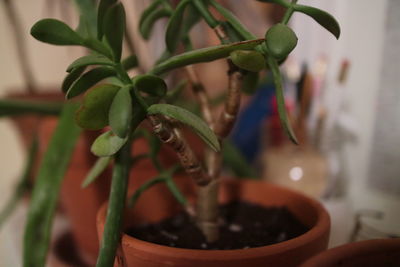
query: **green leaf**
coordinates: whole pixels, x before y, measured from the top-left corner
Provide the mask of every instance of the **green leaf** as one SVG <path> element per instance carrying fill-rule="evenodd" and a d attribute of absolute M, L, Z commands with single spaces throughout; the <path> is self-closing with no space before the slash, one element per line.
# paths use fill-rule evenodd
<path fill-rule="evenodd" d="M 255 40 L 246 41 L 224 45 L 219 45 L 195 50 L 178 55 L 177 55 L 166 60 L 155 66 L 151 73 L 158 75 L 177 68 L 197 63 L 208 62 L 227 57 L 231 54 L 230 53 L 236 50 L 251 50 L 253 49 L 264 41 L 264 39 L 259 39 Z"/>
<path fill-rule="evenodd" d="M 110 59 L 113 59 L 112 51 L 110 49 L 106 44 L 94 38 L 87 38 L 89 39 L 85 39 L 83 45 L 88 48 L 99 53 L 100 54 Z"/>
<path fill-rule="evenodd" d="M 156 21 L 161 18 L 170 16 L 171 12 L 170 11 L 165 9 L 166 8 L 159 8 L 161 1 L 154 1 L 149 7 L 145 9 L 141 16 L 139 23 L 139 30 L 143 38 L 143 39 L 147 40 L 149 39 L 154 25 Z"/>
<path fill-rule="evenodd" d="M 99 85 L 88 90 L 84 96 L 83 102 L 80 108 L 76 113 L 75 117 L 77 124 L 81 127 L 85 129 L 94 130 L 98 130 L 108 125 L 108 115 L 110 107 L 114 97 L 117 93 L 120 88 L 113 85 L 105 84 L 103 85 Z"/>
<path fill-rule="evenodd" d="M 78 27 L 77 32 L 81 34 L 82 36 L 87 37 L 96 37 L 97 35 L 97 12 L 95 2 L 92 0 L 74 0 L 74 2 L 79 12 L 80 16 L 79 24 Z"/>
<path fill-rule="evenodd" d="M 81 75 L 85 70 L 87 68 L 83 66 L 83 67 L 73 69 L 64 79 L 61 88 L 62 88 L 62 92 L 66 93 L 70 87 Z"/>
<path fill-rule="evenodd" d="M 127 70 L 134 68 L 138 66 L 138 60 L 136 55 L 131 55 L 124 59 L 121 63 L 124 69 Z"/>
<path fill-rule="evenodd" d="M 111 105 L 109 113 L 109 123 L 112 130 L 115 134 L 122 138 L 126 137 L 129 131 L 132 118 L 132 102 L 130 92 L 130 86 L 122 87 L 115 96 Z"/>
<path fill-rule="evenodd" d="M 96 138 L 96 139 L 92 145 L 91 148 L 92 153 L 100 157 L 106 157 L 111 156 L 118 152 L 125 143 L 127 142 L 128 138 L 121 138 L 116 135 L 111 131 L 107 131 Z"/>
<path fill-rule="evenodd" d="M 275 59 L 280 59 L 284 58 L 289 55 L 291 51 L 295 48 L 297 44 L 297 40 L 298 40 L 296 35 L 291 28 L 284 24 L 278 23 L 270 28 L 267 32 L 265 38 L 266 45 L 268 50 L 268 53 L 272 55 Z"/>
<path fill-rule="evenodd" d="M 256 51 L 240 50 L 236 50 L 236 51 L 231 52 L 230 57 L 233 63 L 240 68 L 248 71 L 255 72 L 261 71 L 261 70 L 265 68 L 265 64 L 266 64 L 264 57 L 262 54 Z"/>
<path fill-rule="evenodd" d="M 57 45 L 82 45 L 83 41 L 82 37 L 73 30 L 67 25 L 59 20 L 53 19 L 43 19 L 34 24 L 34 25 L 31 29 L 31 35 L 38 40 L 47 43 Z"/>
<path fill-rule="evenodd" d="M 109 44 L 113 52 L 115 62 L 119 62 L 121 58 L 122 50 L 123 39 L 125 31 L 125 11 L 123 5 L 119 3 L 109 8 L 104 19 L 103 28 L 107 43 Z"/>
<path fill-rule="evenodd" d="M 107 12 L 111 6 L 118 2 L 118 0 L 100 0 L 98 9 L 97 18 L 97 34 L 98 40 L 102 40 L 102 39 L 104 32 L 103 28 L 104 24 L 104 19 L 106 15 Z"/>
<path fill-rule="evenodd" d="M 247 29 L 245 27 L 240 21 L 232 12 L 225 8 L 217 2 L 213 0 L 209 1 L 221 15 L 226 19 L 229 24 L 243 39 L 247 40 L 255 39 L 258 38 Z"/>
<path fill-rule="evenodd" d="M 283 0 L 256 0 L 260 2 L 271 3 L 277 4 L 283 6 L 287 8 L 289 8 L 291 4 L 287 1 Z"/>
<path fill-rule="evenodd" d="M 79 58 L 72 63 L 68 66 L 67 71 L 70 72 L 74 69 L 91 65 L 103 65 L 114 66 L 114 64 L 116 64 L 106 57 L 101 55 L 87 55 L 89 56 L 84 56 Z"/>
<path fill-rule="evenodd" d="M 243 78 L 243 82 L 242 91 L 246 94 L 251 95 L 255 93 L 255 92 L 258 88 L 259 77 L 259 73 L 257 72 L 249 72 L 245 74 Z"/>
<path fill-rule="evenodd" d="M 155 104 L 150 106 L 147 111 L 149 115 L 156 114 L 161 114 L 170 117 L 179 121 L 192 128 L 213 150 L 218 151 L 220 150 L 220 145 L 218 140 L 214 133 L 202 119 L 190 112 L 182 108 L 173 105 L 165 104 Z"/>
<path fill-rule="evenodd" d="M 290 123 L 289 120 L 286 109 L 284 96 L 283 93 L 283 88 L 281 75 L 279 69 L 279 67 L 276 60 L 275 59 L 271 57 L 267 57 L 267 62 L 270 69 L 273 75 L 275 87 L 276 97 L 278 108 L 279 117 L 283 128 L 285 132 L 291 140 L 293 143 L 298 144 L 298 142 Z"/>
<path fill-rule="evenodd" d="M 184 12 L 186 7 L 190 2 L 192 0 L 182 0 L 184 1 L 180 1 L 170 19 L 167 26 L 165 38 L 167 48 L 171 53 L 175 52 L 180 42 L 181 42 L 183 30 L 183 22 Z"/>
<path fill-rule="evenodd" d="M 85 92 L 90 88 L 102 80 L 108 77 L 115 75 L 115 71 L 111 68 L 107 67 L 99 67 L 93 69 L 89 71 L 84 74 L 74 82 L 67 92 L 66 97 L 68 99 L 72 98 L 81 94 Z"/>
<path fill-rule="evenodd" d="M 139 75 L 133 78 L 133 83 L 136 88 L 140 91 L 144 92 L 152 96 L 161 97 L 162 97 L 166 94 L 167 90 L 167 86 L 163 79 L 157 76 L 149 74 L 142 74 L 144 75 Z"/>
<path fill-rule="evenodd" d="M 45 266 L 47 253 L 49 247 L 51 236 L 52 223 L 57 205 L 59 192 L 73 151 L 80 132 L 73 119 L 73 115 L 76 109 L 76 103 L 69 102 L 65 104 L 56 129 L 52 137 L 39 169 L 35 182 L 35 186 L 31 195 L 27 221 L 25 228 L 23 251 L 23 266 L 36 267 L 41 267 Z"/>
<path fill-rule="evenodd" d="M 186 35 L 187 37 L 188 35 L 190 30 L 199 22 L 201 18 L 200 14 L 197 10 L 193 5 L 189 5 L 186 9 L 185 16 L 183 22 L 182 21 L 183 25 L 182 35 L 184 39 Z"/>
<path fill-rule="evenodd" d="M 89 172 L 84 180 L 81 185 L 82 188 L 85 188 L 96 180 L 104 171 L 108 166 L 111 161 L 112 157 L 99 157 L 96 162 Z"/>
<path fill-rule="evenodd" d="M 338 39 L 339 39 L 341 32 L 340 25 L 332 15 L 320 9 L 308 6 L 302 5 L 297 5 L 297 4 L 293 6 L 294 10 L 301 12 L 311 17 L 323 27 L 330 32 Z"/>

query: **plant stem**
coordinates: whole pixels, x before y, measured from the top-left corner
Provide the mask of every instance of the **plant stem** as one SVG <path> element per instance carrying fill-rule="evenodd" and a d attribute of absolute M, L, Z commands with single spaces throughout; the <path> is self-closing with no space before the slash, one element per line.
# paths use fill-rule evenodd
<path fill-rule="evenodd" d="M 3 0 L 5 7 L 7 18 L 8 16 L 9 23 L 12 28 L 14 38 L 15 46 L 17 50 L 17 55 L 21 69 L 27 91 L 30 93 L 36 93 L 36 88 L 37 88 L 31 65 L 28 59 L 28 55 L 25 42 L 24 41 L 23 36 L 25 36 L 24 30 L 22 29 L 21 22 L 16 12 L 14 5 L 13 0 Z"/>
<path fill-rule="evenodd" d="M 96 267 L 109 267 L 113 266 L 121 235 L 121 230 L 126 197 L 129 178 L 129 174 L 131 155 L 131 141 L 129 140 L 116 155 L 113 172 L 109 202 L 104 230 L 98 259 L 97 259 Z"/>
<path fill-rule="evenodd" d="M 218 200 L 219 180 L 222 164 L 222 156 L 221 152 L 216 152 L 209 150 L 207 152 L 207 160 L 208 174 L 212 181 L 212 182 L 205 186 L 200 187 L 198 193 L 198 200 L 196 213 L 197 224 L 206 236 L 208 242 L 216 241 L 219 237 L 218 224 L 219 211 L 218 210 Z M 230 133 L 236 120 L 238 111 L 239 111 L 242 82 L 243 76 L 239 69 L 230 62 L 228 94 L 224 108 L 218 120 L 214 125 L 214 131 L 218 138 L 221 144 L 223 139 Z"/>
<path fill-rule="evenodd" d="M 14 116 L 23 115 L 27 113 L 45 115 L 59 115 L 62 109 L 64 104 L 60 103 L 51 103 L 40 101 L 35 101 L 13 100 L 0 100 L 0 117 L 5 116 Z"/>
<path fill-rule="evenodd" d="M 292 1 L 289 8 L 286 11 L 282 20 L 282 23 L 286 25 L 289 21 L 295 10 L 293 7 L 297 2 L 299 0 L 292 0 Z"/>
<path fill-rule="evenodd" d="M 155 115 L 149 115 L 148 118 L 152 126 L 154 131 L 162 142 L 168 145 L 174 149 L 178 156 L 181 164 L 187 173 L 195 180 L 196 184 L 201 185 L 205 185 L 210 182 L 210 178 L 205 172 L 201 164 L 196 157 L 194 153 L 186 141 L 182 136 L 178 136 L 171 128 L 166 121 L 163 121 L 159 116 Z"/>

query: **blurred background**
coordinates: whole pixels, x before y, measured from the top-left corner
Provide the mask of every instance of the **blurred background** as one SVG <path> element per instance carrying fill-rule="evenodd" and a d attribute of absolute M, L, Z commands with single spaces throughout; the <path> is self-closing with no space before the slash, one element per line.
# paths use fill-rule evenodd
<path fill-rule="evenodd" d="M 282 67 L 285 79 L 287 104 L 301 142 L 300 146 L 292 146 L 281 133 L 275 109 L 272 86 L 267 74 L 255 95 L 245 97 L 240 118 L 231 139 L 260 178 L 294 188 L 321 200 L 331 213 L 332 221 L 331 247 L 355 240 L 400 235 L 400 119 L 400 2 L 396 0 L 333 0 L 329 1 L 301 0 L 300 3 L 324 9 L 334 15 L 341 25 L 342 33 L 339 41 L 308 17 L 296 13 L 290 22 L 299 39 L 297 47 Z M 38 92 L 52 91 L 57 92 L 66 73 L 65 69 L 72 60 L 83 54 L 82 49 L 51 46 L 35 41 L 29 34 L 30 27 L 38 20 L 45 17 L 59 18 L 73 27 L 77 27 L 77 16 L 69 0 L 0 0 L 0 96 L 5 97 L 26 90 L 29 85 L 34 85 Z M 20 175 L 26 155 L 24 147 L 16 128 L 10 119 L 0 118 L 0 210 L 10 197 Z M 221 2 L 231 8 L 253 32 L 262 37 L 270 25 L 279 20 L 283 11 L 275 6 L 254 1 L 227 0 Z M 20 266 L 21 241 L 26 213 L 26 203 L 21 203 L 0 230 L 0 266 Z M 150 42 L 141 41 L 137 34 L 137 16 L 150 1 L 125 1 L 129 25 L 143 68 L 147 70 L 163 51 L 163 21 L 158 22 Z M 218 95 L 218 88 L 223 89 L 226 85 L 226 67 L 223 61 L 213 64 L 199 64 L 196 68 L 212 96 Z M 216 44 L 215 36 L 200 24 L 192 35 L 196 47 L 203 47 L 207 43 Z M 10 2 L 18 17 L 18 26 L 9 16 Z M 67 222 L 61 221 L 55 228 L 68 227 Z M 16 43 L 22 45 L 27 54 L 19 50 Z"/>

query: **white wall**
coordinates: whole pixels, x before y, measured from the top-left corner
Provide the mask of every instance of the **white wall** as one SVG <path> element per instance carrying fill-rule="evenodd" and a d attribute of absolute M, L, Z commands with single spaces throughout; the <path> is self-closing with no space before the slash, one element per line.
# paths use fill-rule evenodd
<path fill-rule="evenodd" d="M 385 30 L 388 1 L 360 0 L 345 1 L 347 0 L 328 1 L 304 0 L 301 4 L 308 4 L 328 10 L 337 18 L 341 25 L 342 34 L 338 42 L 328 33 L 304 15 L 295 15 L 293 22 L 299 37 L 299 45 L 295 52 L 295 56 L 300 60 L 306 59 L 311 65 L 319 55 L 324 54 L 329 58 L 329 64 L 325 99 L 328 109 L 336 102 L 335 96 L 341 95 L 346 99 L 344 103 L 345 109 L 340 111 L 351 123 L 350 127 L 355 128 L 357 137 L 355 142 L 346 144 L 344 150 L 344 165 L 345 177 L 348 181 L 348 193 L 349 199 L 347 204 L 355 211 L 362 209 L 376 209 L 385 212 L 385 218 L 381 221 L 372 221 L 368 222 L 383 231 L 399 234 L 400 215 L 395 211 L 400 209 L 400 198 L 371 189 L 366 186 L 372 151 L 372 144 L 377 108 L 378 94 L 381 82 L 385 34 Z M 336 79 L 342 59 L 348 59 L 351 65 L 346 84 L 341 87 L 338 86 Z"/>

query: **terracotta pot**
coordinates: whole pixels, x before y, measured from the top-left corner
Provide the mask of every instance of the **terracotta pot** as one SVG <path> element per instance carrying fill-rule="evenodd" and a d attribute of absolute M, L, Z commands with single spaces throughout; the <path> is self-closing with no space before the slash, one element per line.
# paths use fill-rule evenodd
<path fill-rule="evenodd" d="M 154 267 L 165 266 L 188 267 L 205 266 L 209 267 L 262 266 L 296 266 L 312 256 L 326 249 L 329 237 L 330 221 L 329 216 L 323 207 L 316 201 L 301 194 L 273 185 L 257 181 L 231 180 L 224 180 L 221 187 L 220 203 L 228 202 L 235 199 L 239 199 L 267 206 L 287 206 L 292 213 L 302 222 L 311 228 L 308 232 L 301 236 L 278 244 L 242 250 L 196 250 L 167 247 L 139 240 L 125 234 L 122 237 L 122 253 L 127 267 Z M 163 184 L 159 184 L 142 195 L 133 211 L 128 211 L 125 215 L 125 227 L 144 222 L 154 222 L 172 215 L 179 210 L 179 206 L 172 198 Z M 188 177 L 181 177 L 176 180 L 184 194 L 193 202 L 194 196 L 194 190 Z M 99 237 L 103 233 L 107 207 L 105 203 L 98 212 L 97 223 Z"/>
<path fill-rule="evenodd" d="M 344 267 L 356 267 L 360 266 L 367 267 L 375 267 L 380 266 L 391 267 L 400 266 L 400 238 L 395 239 L 382 239 L 370 240 L 346 244 L 338 247 L 327 250 L 310 259 L 301 266 L 304 267 L 333 267 L 337 266 Z"/>
<path fill-rule="evenodd" d="M 92 143 L 99 134 L 99 132 L 93 132 L 86 131 L 78 141 L 61 189 L 61 204 L 65 214 L 68 218 L 73 236 L 82 257 L 87 262 L 94 266 L 98 253 L 98 238 L 96 228 L 96 214 L 100 207 L 108 198 L 111 179 L 111 168 L 108 169 L 89 186 L 85 188 L 81 188 L 81 184 L 97 158 L 90 152 L 90 147 Z M 159 174 L 148 158 L 141 161 L 131 169 L 129 185 L 129 192 L 133 191 L 141 185 L 145 181 Z M 147 142 L 143 139 L 137 139 L 133 145 L 133 155 L 137 155 L 148 152 L 148 147 Z M 51 134 L 56 125 L 56 120 L 49 119 L 42 123 L 41 129 L 46 129 L 47 134 L 40 133 L 44 139 L 50 139 Z M 174 156 L 173 152 L 167 150 L 163 147 L 160 153 L 162 162 L 168 166 L 168 160 Z"/>

